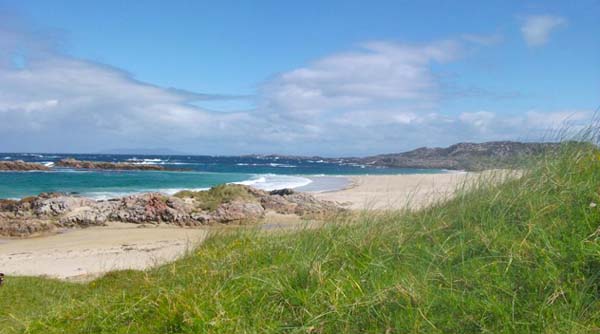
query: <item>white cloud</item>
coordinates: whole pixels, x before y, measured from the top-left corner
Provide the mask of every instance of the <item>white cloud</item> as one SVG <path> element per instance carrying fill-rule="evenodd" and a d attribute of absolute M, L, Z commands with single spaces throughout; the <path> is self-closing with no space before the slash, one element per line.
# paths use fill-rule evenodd
<path fill-rule="evenodd" d="M 115 145 L 133 138 L 164 137 L 181 140 L 219 137 L 219 133 L 215 130 L 215 124 L 223 123 L 230 124 L 232 120 L 245 117 L 244 113 L 220 113 L 210 112 L 194 106 L 189 103 L 196 100 L 195 96 L 138 82 L 122 71 L 109 67 L 66 57 L 55 56 L 29 62 L 25 68 L 0 67 L 0 129 L 6 133 L 34 131 L 31 136 L 55 136 L 47 139 L 51 142 L 61 137 L 61 132 L 81 133 L 93 138 L 101 145 L 109 143 Z M 78 146 L 81 142 L 72 144 Z"/>
<path fill-rule="evenodd" d="M 463 50 L 461 43 L 451 40 L 422 44 L 404 44 L 385 41 L 374 41 L 362 44 L 355 50 L 328 56 L 317 60 L 304 67 L 281 73 L 264 84 L 260 91 L 259 114 L 269 121 L 268 131 L 278 134 L 282 141 L 301 143 L 304 148 L 312 147 L 312 151 L 327 149 L 347 153 L 364 151 L 389 150 L 398 143 L 399 134 L 405 137 L 421 135 L 413 130 L 419 125 L 424 125 L 426 121 L 431 119 L 432 110 L 439 105 L 442 91 L 438 76 L 432 69 L 432 64 L 443 64 L 459 59 Z"/>
<path fill-rule="evenodd" d="M 528 45 L 533 47 L 537 46 L 541 46 L 547 43 L 552 31 L 562 26 L 566 25 L 567 21 L 565 18 L 559 16 L 549 15 L 533 15 L 525 18 L 522 26 L 521 31 L 525 40 Z"/>
<path fill-rule="evenodd" d="M 257 108 L 232 112 L 217 112 L 197 107 L 193 103 L 199 100 L 233 98 L 225 96 L 212 96 L 159 87 L 135 80 L 130 74 L 116 68 L 67 56 L 58 51 L 52 43 L 26 32 L 7 30 L 0 22 L 0 47 L 0 150 L 47 151 L 97 151 L 114 148 L 141 147 L 171 147 L 177 150 L 203 154 L 278 153 L 339 155 L 356 155 L 400 151 L 417 146 L 438 146 L 466 140 L 514 139 L 523 134 L 555 123 L 569 113 L 562 111 L 552 113 L 531 111 L 520 116 L 508 116 L 487 111 L 470 111 L 459 114 L 448 114 L 443 111 L 448 92 L 436 70 L 465 57 L 468 42 L 488 46 L 495 38 L 473 35 L 450 40 L 419 44 L 405 44 L 387 41 L 373 41 L 359 45 L 356 49 L 323 57 L 305 66 L 282 73 L 263 83 L 256 97 Z M 587 121 L 589 114 L 582 112 L 575 118 L 579 122 Z M 22 60 L 15 64 L 13 51 L 17 51 Z"/>

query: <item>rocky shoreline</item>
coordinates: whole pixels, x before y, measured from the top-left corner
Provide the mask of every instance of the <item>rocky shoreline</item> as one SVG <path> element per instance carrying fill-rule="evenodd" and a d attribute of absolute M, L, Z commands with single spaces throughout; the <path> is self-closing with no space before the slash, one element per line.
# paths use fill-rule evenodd
<path fill-rule="evenodd" d="M 13 161 L 0 161 L 0 171 L 47 171 L 51 169 L 44 165 L 38 163 L 34 163 L 26 162 L 22 160 L 15 160 Z"/>
<path fill-rule="evenodd" d="M 174 170 L 172 169 L 168 169 L 162 166 L 154 165 L 143 165 L 130 163 L 120 162 L 109 162 L 89 161 L 85 161 L 69 158 L 56 162 L 55 166 L 63 168 L 84 169 L 112 170 L 132 170 L 155 171 L 159 171 Z"/>
<path fill-rule="evenodd" d="M 131 163 L 121 162 L 85 161 L 69 158 L 56 162 L 52 168 L 38 163 L 26 162 L 22 160 L 6 161 L 0 161 L 0 171 L 51 171 L 54 167 L 63 168 L 84 169 L 105 170 L 124 170 L 147 171 L 186 171 L 186 169 L 177 169 L 156 165 L 144 165 Z"/>
<path fill-rule="evenodd" d="M 98 201 L 83 197 L 58 193 L 46 193 L 18 200 L 0 200 L 0 236 L 15 237 L 26 237 L 55 232 L 60 229 L 69 228 L 80 228 L 92 226 L 102 226 L 112 221 L 136 224 L 157 224 L 162 223 L 185 227 L 189 227 L 218 224 L 236 224 L 259 221 L 270 211 L 282 214 L 293 214 L 307 218 L 317 218 L 335 214 L 344 211 L 336 203 L 318 199 L 309 194 L 295 192 L 290 189 L 268 192 L 241 185 L 222 185 L 203 192 L 195 192 L 187 191 L 171 196 L 158 193 L 145 193 L 107 200 Z"/>

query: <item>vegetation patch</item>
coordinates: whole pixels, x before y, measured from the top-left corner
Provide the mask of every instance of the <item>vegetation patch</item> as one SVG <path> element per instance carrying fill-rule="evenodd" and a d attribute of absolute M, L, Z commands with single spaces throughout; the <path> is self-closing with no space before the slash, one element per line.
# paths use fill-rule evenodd
<path fill-rule="evenodd" d="M 255 202 L 256 198 L 249 192 L 247 187 L 241 185 L 229 184 L 224 184 L 213 187 L 206 191 L 191 191 L 187 190 L 178 192 L 173 196 L 181 198 L 193 198 L 196 202 L 199 208 L 210 211 L 215 210 L 220 204 L 227 203 L 237 200 L 248 202 Z"/>

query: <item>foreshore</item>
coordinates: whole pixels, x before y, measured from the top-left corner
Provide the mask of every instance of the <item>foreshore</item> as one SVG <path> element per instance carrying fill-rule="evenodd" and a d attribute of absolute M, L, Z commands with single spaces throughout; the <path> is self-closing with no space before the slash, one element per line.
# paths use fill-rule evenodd
<path fill-rule="evenodd" d="M 140 225 L 121 223 L 109 223 L 108 226 L 72 230 L 63 234 L 27 239 L 0 239 L 0 272 L 10 275 L 48 276 L 61 279 L 84 280 L 95 277 L 112 270 L 131 269 L 144 269 L 171 261 L 200 244 L 208 234 L 209 228 L 185 228 L 170 226 L 139 228 Z M 476 177 L 480 173 L 443 173 L 439 174 L 429 174 L 354 176 L 349 177 L 350 182 L 344 190 L 313 193 L 317 198 L 334 201 L 347 208 L 357 210 L 414 209 L 423 207 L 436 201 L 447 199 L 455 189 L 469 179 Z M 280 217 L 274 216 L 269 219 L 269 226 L 276 226 Z"/>

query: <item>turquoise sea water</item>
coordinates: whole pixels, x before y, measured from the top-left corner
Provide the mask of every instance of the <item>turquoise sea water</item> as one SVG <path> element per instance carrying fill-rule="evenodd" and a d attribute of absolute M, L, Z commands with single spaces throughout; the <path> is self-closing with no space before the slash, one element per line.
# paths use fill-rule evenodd
<path fill-rule="evenodd" d="M 321 191 L 340 189 L 347 185 L 346 175 L 377 174 L 407 174 L 440 172 L 440 170 L 395 169 L 347 164 L 342 161 L 330 162 L 306 159 L 286 159 L 274 157 L 220 157 L 198 156 L 138 156 L 118 155 L 60 154 L 0 153 L 0 160 L 23 160 L 52 166 L 58 160 L 69 157 L 83 160 L 106 161 L 117 162 L 121 161 L 139 164 L 155 164 L 173 168 L 184 168 L 188 171 L 169 172 L 155 171 L 99 171 L 64 169 L 55 169 L 51 171 L 11 172 L 0 172 L 0 198 L 20 198 L 46 192 L 58 192 L 75 193 L 99 199 L 111 198 L 139 192 L 157 191 L 171 194 L 183 189 L 205 189 L 215 185 L 233 182 L 250 185 L 267 190 L 286 188 L 296 188 L 300 190 Z"/>

